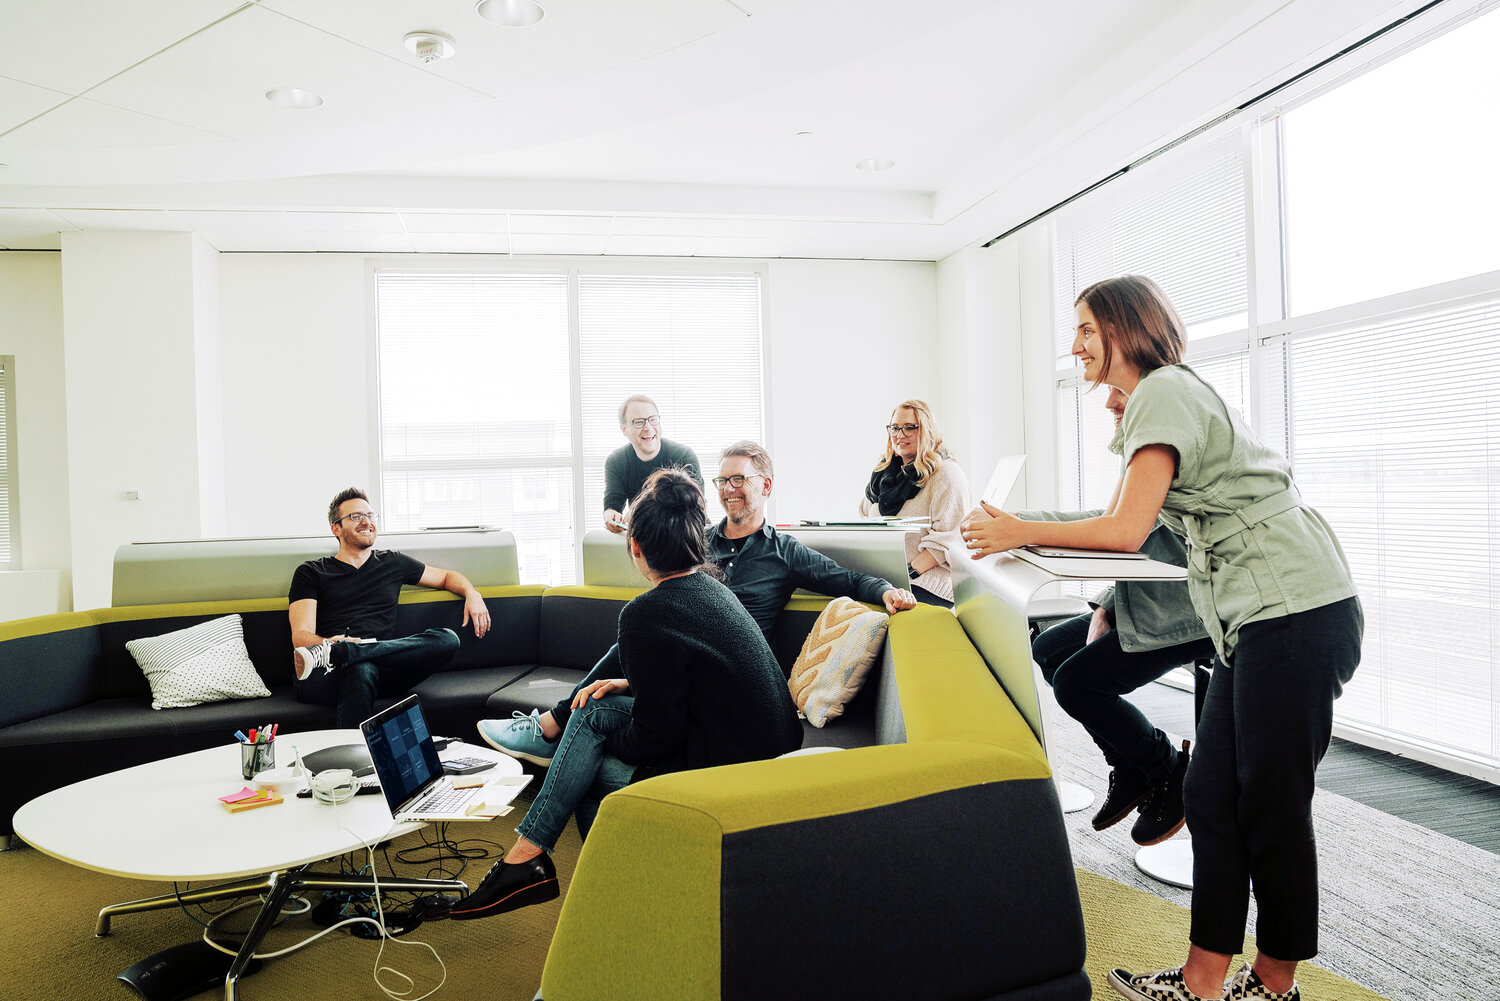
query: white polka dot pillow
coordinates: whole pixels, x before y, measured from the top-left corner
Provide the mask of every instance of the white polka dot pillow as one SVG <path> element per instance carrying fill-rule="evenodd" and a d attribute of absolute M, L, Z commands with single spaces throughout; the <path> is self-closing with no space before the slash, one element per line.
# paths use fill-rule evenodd
<path fill-rule="evenodd" d="M 154 709 L 189 707 L 203 703 L 240 698 L 267 697 L 271 694 L 258 674 L 244 645 L 241 615 L 233 614 L 160 636 L 127 641 L 126 647 L 142 670 L 152 690 Z"/>

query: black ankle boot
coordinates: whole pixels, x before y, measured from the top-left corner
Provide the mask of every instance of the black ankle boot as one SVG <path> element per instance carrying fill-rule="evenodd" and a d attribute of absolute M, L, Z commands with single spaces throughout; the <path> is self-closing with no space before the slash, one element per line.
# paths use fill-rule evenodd
<path fill-rule="evenodd" d="M 1095 831 L 1102 831 L 1124 819 L 1151 793 L 1152 785 L 1144 779 L 1139 770 L 1133 766 L 1125 770 L 1117 768 L 1111 770 L 1108 789 L 1104 802 L 1091 821 Z"/>
<path fill-rule="evenodd" d="M 1167 840 L 1177 833 L 1185 824 L 1185 811 L 1183 797 L 1183 783 L 1189 763 L 1189 741 L 1184 741 L 1173 769 L 1166 779 L 1154 785 L 1140 808 L 1140 814 L 1131 830 L 1132 841 L 1142 846 L 1154 845 Z"/>
<path fill-rule="evenodd" d="M 534 904 L 556 899 L 559 895 L 559 886 L 555 868 L 549 854 L 544 851 L 532 859 L 521 863 L 497 862 L 472 893 L 451 909 L 448 916 L 452 920 L 464 920 L 491 916 Z"/>

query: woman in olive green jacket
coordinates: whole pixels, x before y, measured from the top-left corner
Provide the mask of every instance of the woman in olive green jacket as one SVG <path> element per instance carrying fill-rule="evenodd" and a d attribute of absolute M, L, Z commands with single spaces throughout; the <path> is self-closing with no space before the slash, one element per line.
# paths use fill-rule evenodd
<path fill-rule="evenodd" d="M 1181 361 L 1185 342 L 1182 321 L 1158 286 L 1145 277 L 1127 276 L 1094 284 L 1078 296 L 1075 348 L 1089 382 L 1117 387 L 1131 396 L 1122 427 L 1125 472 L 1105 513 L 1095 519 L 1056 523 L 1024 521 L 986 505 L 964 522 L 963 538 L 976 557 L 1031 544 L 1126 551 L 1138 549 L 1159 518 L 1187 540 L 1190 596 L 1219 657 L 1197 730 L 1197 745 L 1185 782 L 1186 815 L 1194 846 L 1194 883 L 1189 952 L 1183 967 L 1135 975 L 1113 970 L 1108 980 L 1119 993 L 1139 1001 L 1297 998 L 1296 964 L 1316 954 L 1318 893 L 1311 811 L 1315 772 L 1331 737 L 1332 704 L 1358 664 L 1364 620 L 1347 561 L 1327 521 L 1301 499 L 1284 458 L 1264 444 L 1214 390 Z M 1226 981 L 1231 957 L 1240 951 L 1252 885 L 1258 905 L 1257 958 Z"/>

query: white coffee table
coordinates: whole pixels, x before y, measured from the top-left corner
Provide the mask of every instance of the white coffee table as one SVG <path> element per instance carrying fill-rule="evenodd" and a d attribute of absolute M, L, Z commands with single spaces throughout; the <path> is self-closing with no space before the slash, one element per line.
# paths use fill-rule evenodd
<path fill-rule="evenodd" d="M 371 876 L 306 871 L 309 865 L 419 829 L 420 823 L 395 824 L 382 795 L 361 795 L 336 807 L 297 797 L 288 789 L 283 803 L 235 813 L 227 812 L 218 799 L 247 785 L 240 775 L 238 744 L 226 744 L 90 778 L 40 796 L 22 806 L 14 818 L 14 831 L 31 846 L 71 864 L 112 875 L 170 882 L 230 881 L 108 906 L 100 910 L 95 935 L 108 935 L 112 916 L 264 893 L 267 897 L 225 978 L 225 999 L 236 998 L 236 983 L 294 889 L 370 889 Z M 327 747 L 363 743 L 359 730 L 351 729 L 282 734 L 277 740 L 277 765 L 290 765 L 293 744 L 305 755 Z M 462 880 L 381 878 L 382 890 L 468 893 Z M 521 763 L 490 748 L 464 743 L 461 756 L 494 758 L 497 766 L 483 777 L 521 774 Z"/>

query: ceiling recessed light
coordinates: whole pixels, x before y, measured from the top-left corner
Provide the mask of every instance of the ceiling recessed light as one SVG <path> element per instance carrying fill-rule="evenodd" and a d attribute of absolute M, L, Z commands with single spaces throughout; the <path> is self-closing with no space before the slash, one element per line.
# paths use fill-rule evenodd
<path fill-rule="evenodd" d="M 456 54 L 456 43 L 451 37 L 439 32 L 422 30 L 411 32 L 405 35 L 403 40 L 406 48 L 424 63 L 428 63 L 449 58 Z"/>
<path fill-rule="evenodd" d="M 896 164 L 893 159 L 886 157 L 879 157 L 871 156 L 858 161 L 855 165 L 858 169 L 868 171 L 883 171 L 891 168 Z"/>
<path fill-rule="evenodd" d="M 483 19 L 496 25 L 512 27 L 523 27 L 533 25 L 542 20 L 545 13 L 542 7 L 533 0 L 479 0 L 476 7 L 476 13 Z"/>
<path fill-rule="evenodd" d="M 814 133 L 809 130 L 803 130 L 795 133 L 795 137 L 811 137 Z"/>
<path fill-rule="evenodd" d="M 266 91 L 264 97 L 272 103 L 282 107 L 298 109 L 312 109 L 323 105 L 323 99 L 311 91 L 299 88 L 279 87 Z"/>

